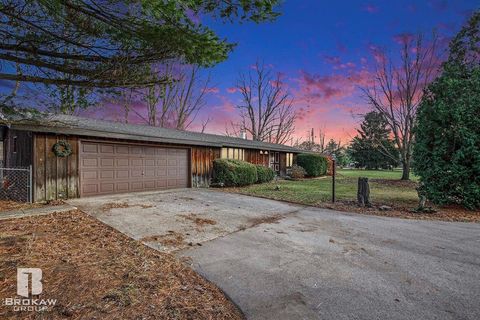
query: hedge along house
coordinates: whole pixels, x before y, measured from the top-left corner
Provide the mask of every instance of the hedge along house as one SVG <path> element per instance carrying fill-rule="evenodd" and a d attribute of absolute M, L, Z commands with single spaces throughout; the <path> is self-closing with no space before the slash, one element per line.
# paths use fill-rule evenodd
<path fill-rule="evenodd" d="M 0 143 L 3 150 L 2 159 L 5 167 L 22 167 L 33 166 L 33 201 L 40 201 L 130 192 L 190 187 L 208 187 L 212 176 L 213 161 L 218 158 L 238 159 L 271 167 L 280 175 L 285 175 L 288 169 L 294 163 L 296 155 L 302 151 L 293 147 L 218 135 L 199 133 L 162 128 L 112 122 L 64 115 L 44 115 L 35 117 L 29 116 L 16 116 L 0 122 Z"/>

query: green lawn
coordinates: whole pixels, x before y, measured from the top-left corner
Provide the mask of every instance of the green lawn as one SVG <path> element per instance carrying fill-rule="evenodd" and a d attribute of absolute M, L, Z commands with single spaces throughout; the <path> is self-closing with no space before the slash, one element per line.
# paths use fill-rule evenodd
<path fill-rule="evenodd" d="M 417 194 L 415 188 L 415 182 L 400 181 L 401 171 L 382 171 L 352 170 L 346 169 L 337 171 L 336 188 L 336 198 L 341 201 L 356 201 L 357 181 L 359 177 L 370 177 L 371 201 L 375 204 L 382 204 L 399 206 L 415 206 L 418 200 Z M 233 189 L 234 191 L 245 194 L 270 198 L 272 199 L 289 201 L 309 205 L 314 205 L 331 200 L 332 177 L 321 177 L 321 178 L 292 181 L 282 180 L 275 182 Z M 280 190 L 275 190 L 276 185 L 280 185 Z M 414 176 L 412 180 L 417 180 Z"/>

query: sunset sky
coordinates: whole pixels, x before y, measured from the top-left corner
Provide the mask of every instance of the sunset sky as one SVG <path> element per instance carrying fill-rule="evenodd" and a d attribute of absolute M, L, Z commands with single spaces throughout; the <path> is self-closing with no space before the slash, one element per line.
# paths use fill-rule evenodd
<path fill-rule="evenodd" d="M 474 9 L 480 9 L 479 0 L 428 0 L 368 1 L 354 0 L 332 1 L 308 0 L 286 0 L 279 10 L 282 14 L 276 21 L 265 23 L 226 24 L 203 17 L 198 18 L 228 41 L 238 44 L 227 60 L 212 68 L 203 71 L 205 75 L 210 74 L 211 82 L 208 91 L 207 104 L 190 129 L 199 130 L 201 123 L 210 118 L 206 132 L 224 134 L 227 125 L 232 121 L 238 120 L 236 107 L 242 100 L 235 87 L 240 72 L 248 72 L 257 61 L 263 62 L 272 72 L 281 74 L 282 80 L 294 99 L 294 105 L 298 115 L 293 142 L 307 140 L 307 132 L 314 127 L 316 136 L 320 129 L 324 131 L 327 139 L 341 140 L 343 144 L 348 143 L 356 133 L 355 128 L 361 120 L 361 115 L 369 111 L 360 93 L 359 86 L 365 85 L 373 75 L 375 50 L 381 49 L 398 56 L 400 39 L 406 35 L 423 33 L 430 36 L 435 29 L 444 45 L 460 29 Z M 116 104 L 103 100 L 99 108 L 87 111 L 84 115 L 113 120 L 120 120 L 124 114 Z M 0 81 L 0 90 L 12 90 L 13 82 Z M 40 97 L 43 93 L 30 90 L 30 96 Z"/>
<path fill-rule="evenodd" d="M 211 69 L 212 85 L 207 108 L 199 121 L 208 117 L 212 118 L 207 130 L 213 133 L 225 133 L 225 126 L 236 114 L 235 106 L 240 102 L 240 96 L 234 89 L 238 73 L 248 71 L 258 58 L 276 72 L 280 72 L 294 98 L 299 117 L 296 124 L 296 138 L 306 140 L 307 130 L 324 128 L 327 138 L 335 138 L 347 143 L 355 133 L 355 127 L 360 119 L 359 115 L 368 111 L 357 86 L 364 84 L 371 76 L 373 61 L 372 51 L 379 46 L 393 53 L 398 52 L 398 39 L 400 35 L 422 32 L 428 35 L 435 29 L 446 40 L 457 32 L 472 11 L 479 6 L 478 0 L 371 1 L 347 0 L 341 1 L 298 0 L 285 2 L 281 9 L 282 15 L 275 22 L 262 24 L 226 25 L 219 23 L 207 23 L 219 34 L 238 44 L 228 60 Z"/>

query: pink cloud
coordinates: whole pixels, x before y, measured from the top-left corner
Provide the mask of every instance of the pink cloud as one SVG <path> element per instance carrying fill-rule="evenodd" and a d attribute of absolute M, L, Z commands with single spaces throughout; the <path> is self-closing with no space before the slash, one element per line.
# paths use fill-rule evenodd
<path fill-rule="evenodd" d="M 205 91 L 205 93 L 215 93 L 215 94 L 220 92 L 219 88 L 217 87 L 209 87 L 211 88 L 206 88 Z"/>
<path fill-rule="evenodd" d="M 372 4 L 368 4 L 363 7 L 364 11 L 368 11 L 367 12 L 372 14 L 374 13 L 377 13 L 379 10 L 378 6 Z"/>
<path fill-rule="evenodd" d="M 238 92 L 238 88 L 236 87 L 229 87 L 228 89 L 227 87 L 227 92 L 232 94 Z"/>
<path fill-rule="evenodd" d="M 401 33 L 393 36 L 393 40 L 398 44 L 403 45 L 410 42 L 414 39 L 414 35 L 411 33 Z"/>

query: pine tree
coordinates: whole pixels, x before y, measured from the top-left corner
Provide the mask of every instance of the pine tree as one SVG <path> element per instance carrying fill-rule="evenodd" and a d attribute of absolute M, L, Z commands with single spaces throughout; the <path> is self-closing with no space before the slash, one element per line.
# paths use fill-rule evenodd
<path fill-rule="evenodd" d="M 429 87 L 419 109 L 417 129 L 417 138 L 414 150 L 414 169 L 424 186 L 427 198 L 438 204 L 448 204 L 457 203 L 471 209 L 480 208 L 480 45 L 480 11 L 477 11 L 450 44 L 450 50 L 449 59 L 443 64 L 442 73 Z"/>
<path fill-rule="evenodd" d="M 399 161 L 399 155 L 391 138 L 390 139 L 391 133 L 387 122 L 381 114 L 375 111 L 373 111 L 366 114 L 362 123 L 357 131 L 358 133 L 351 143 L 348 150 L 349 155 L 358 167 L 364 167 L 368 169 L 384 169 L 393 167 L 398 165 Z"/>

